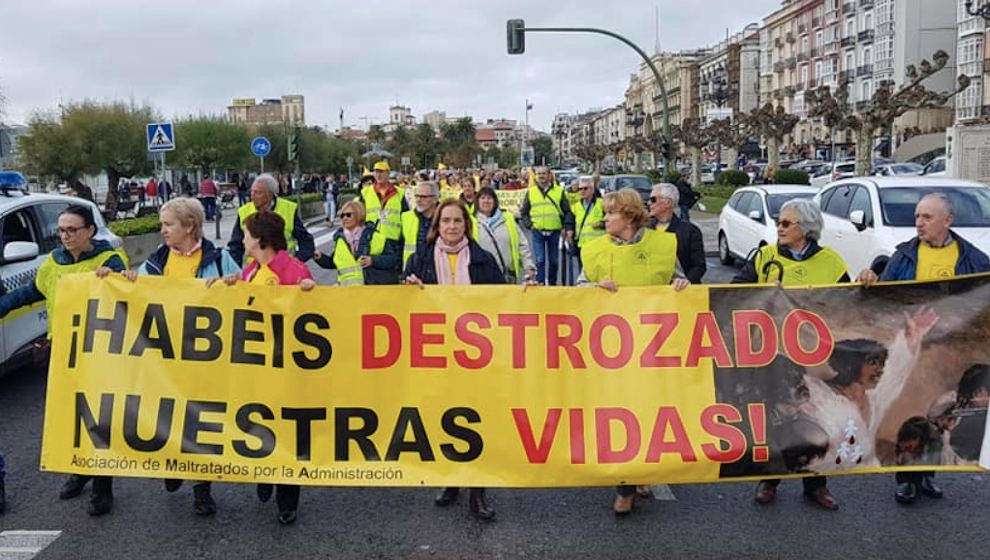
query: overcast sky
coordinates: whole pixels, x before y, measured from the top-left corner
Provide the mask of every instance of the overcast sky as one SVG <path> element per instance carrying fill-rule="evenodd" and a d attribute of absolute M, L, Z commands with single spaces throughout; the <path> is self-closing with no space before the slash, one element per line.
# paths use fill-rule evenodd
<path fill-rule="evenodd" d="M 0 89 L 7 98 L 4 122 L 25 123 L 33 110 L 52 110 L 60 103 L 87 99 L 147 102 L 169 119 L 194 114 L 223 114 L 234 97 L 277 97 L 288 92 L 305 94 L 307 123 L 338 128 L 339 107 L 345 110 L 345 125 L 365 127 L 364 115 L 380 123 L 388 119 L 388 107 L 396 102 L 411 108 L 417 119 L 434 108 L 455 116 L 523 118 L 525 98 L 534 104 L 529 123 L 547 131 L 554 115 L 617 104 L 640 60 L 630 48 L 611 38 L 581 34 L 526 34 L 526 54 L 510 56 L 506 52 L 505 20 L 522 17 L 529 26 L 601 27 L 623 34 L 651 53 L 655 43 L 654 7 L 659 6 L 661 48 L 679 50 L 710 45 L 771 13 L 781 0 L 544 1 L 488 0 L 379 1 L 143 0 L 0 0 Z"/>

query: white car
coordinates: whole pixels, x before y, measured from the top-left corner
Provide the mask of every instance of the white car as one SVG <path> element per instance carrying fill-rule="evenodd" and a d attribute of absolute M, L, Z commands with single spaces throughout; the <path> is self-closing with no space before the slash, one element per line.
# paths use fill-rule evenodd
<path fill-rule="evenodd" d="M 780 207 L 787 201 L 796 198 L 812 198 L 818 190 L 805 185 L 762 185 L 738 188 L 732 195 L 720 214 L 719 223 L 718 241 L 719 259 L 725 265 L 731 264 L 737 258 L 745 260 L 753 250 L 768 244 L 777 243 L 776 221 L 779 216 Z"/>
<path fill-rule="evenodd" d="M 911 162 L 900 163 L 882 164 L 877 166 L 873 175 L 882 176 L 917 176 L 922 174 L 924 168 L 919 164 Z"/>
<path fill-rule="evenodd" d="M 811 178 L 810 182 L 811 186 L 820 189 L 824 187 L 829 183 L 844 178 L 855 176 L 855 167 L 856 165 L 854 161 L 848 161 L 846 162 L 839 162 L 832 164 L 827 164 L 819 168 L 815 176 Z"/>
<path fill-rule="evenodd" d="M 27 194 L 17 188 L 0 188 L 0 229 L 2 233 L 2 242 L 0 262 L 0 294 L 9 292 L 34 281 L 38 269 L 48 255 L 59 243 L 57 228 L 58 215 L 71 204 L 81 204 L 91 207 L 98 229 L 97 238 L 107 240 L 116 248 L 123 244 L 120 238 L 108 230 L 96 204 L 76 197 L 32 193 Z M 44 302 L 12 312 L 0 321 L 0 374 L 9 367 L 20 365 L 22 357 L 27 359 L 33 340 L 46 335 L 47 314 Z"/>
<path fill-rule="evenodd" d="M 931 177 L 944 177 L 947 175 L 946 170 L 946 156 L 940 156 L 935 158 L 926 165 L 920 175 Z"/>
<path fill-rule="evenodd" d="M 893 255 L 897 245 L 916 236 L 914 212 L 916 204 L 924 195 L 935 192 L 947 194 L 956 209 L 952 229 L 984 252 L 990 252 L 990 188 L 980 183 L 942 178 L 921 177 L 862 177 L 843 180 L 830 185 L 814 197 L 822 209 L 824 225 L 820 243 L 838 252 L 845 262 L 851 278 L 871 265 L 877 257 Z"/>

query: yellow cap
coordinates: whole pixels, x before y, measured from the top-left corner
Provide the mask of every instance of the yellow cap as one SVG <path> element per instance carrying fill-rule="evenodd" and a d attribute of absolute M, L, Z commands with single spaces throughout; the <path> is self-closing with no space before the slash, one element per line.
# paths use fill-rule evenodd
<path fill-rule="evenodd" d="M 374 164 L 373 170 L 378 171 L 390 171 L 390 167 L 387 161 L 383 160 Z"/>
<path fill-rule="evenodd" d="M 437 169 L 440 170 L 446 170 L 447 168 L 447 166 L 442 163 L 439 163 Z"/>

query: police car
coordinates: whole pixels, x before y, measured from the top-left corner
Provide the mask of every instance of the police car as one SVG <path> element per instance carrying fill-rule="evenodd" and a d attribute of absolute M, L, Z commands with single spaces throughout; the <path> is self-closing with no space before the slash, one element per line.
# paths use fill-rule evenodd
<path fill-rule="evenodd" d="M 96 237 L 110 242 L 116 249 L 123 241 L 109 230 L 97 206 L 91 202 L 71 196 L 27 193 L 24 177 L 18 172 L 0 171 L 0 275 L 0 294 L 4 294 L 33 281 L 38 269 L 48 255 L 58 244 L 57 222 L 59 214 L 71 204 L 81 204 L 91 207 L 98 229 Z M 46 335 L 47 316 L 44 301 L 28 307 L 14 310 L 0 321 L 0 373 L 21 363 L 21 359 L 29 357 L 32 341 Z"/>

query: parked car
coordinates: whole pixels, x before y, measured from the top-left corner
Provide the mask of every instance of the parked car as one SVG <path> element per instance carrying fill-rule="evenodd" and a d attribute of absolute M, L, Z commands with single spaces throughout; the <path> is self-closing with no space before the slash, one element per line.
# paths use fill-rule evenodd
<path fill-rule="evenodd" d="M 34 280 L 38 269 L 59 242 L 57 231 L 58 215 L 71 204 L 88 205 L 93 211 L 98 230 L 96 238 L 107 240 L 115 247 L 121 247 L 122 240 L 107 229 L 106 224 L 97 206 L 91 202 L 75 197 L 57 195 L 26 193 L 20 185 L 5 184 L 5 179 L 0 177 L 0 230 L 2 234 L 2 242 L 0 262 L 0 294 L 14 290 Z M 0 374 L 9 366 L 21 363 L 22 359 L 29 357 L 31 344 L 36 339 L 46 335 L 47 313 L 43 302 L 11 314 L 0 321 Z"/>
<path fill-rule="evenodd" d="M 946 194 L 953 203 L 955 214 L 952 228 L 983 251 L 990 252 L 990 188 L 980 183 L 939 178 L 917 177 L 858 177 L 831 184 L 814 197 L 822 209 L 824 225 L 821 243 L 836 250 L 846 262 L 850 275 L 854 276 L 880 256 L 891 256 L 898 244 L 916 236 L 914 211 L 917 203 L 924 195 L 935 192 Z"/>
<path fill-rule="evenodd" d="M 632 188 L 638 192 L 645 203 L 647 202 L 651 192 L 653 184 L 649 178 L 643 175 L 629 174 L 602 176 L 599 186 L 600 191 L 604 194 L 611 192 L 617 191 L 623 188 Z"/>
<path fill-rule="evenodd" d="M 929 177 L 944 177 L 947 175 L 946 170 L 946 156 L 939 156 L 930 161 L 923 169 L 921 175 Z"/>
<path fill-rule="evenodd" d="M 721 212 L 719 220 L 718 245 L 720 261 L 725 265 L 731 264 L 736 258 L 746 259 L 751 251 L 767 244 L 777 243 L 776 221 L 779 216 L 780 207 L 789 200 L 796 198 L 812 198 L 818 190 L 805 185 L 764 185 L 743 187 L 734 192 Z"/>
<path fill-rule="evenodd" d="M 817 189 L 821 189 L 829 183 L 840 179 L 854 176 L 856 163 L 853 161 L 845 161 L 843 162 L 837 162 L 820 167 L 815 175 L 810 180 L 811 186 Z"/>
<path fill-rule="evenodd" d="M 874 175 L 881 176 L 917 176 L 922 174 L 924 167 L 919 164 L 911 162 L 903 163 L 888 163 L 880 164 L 875 166 Z"/>

